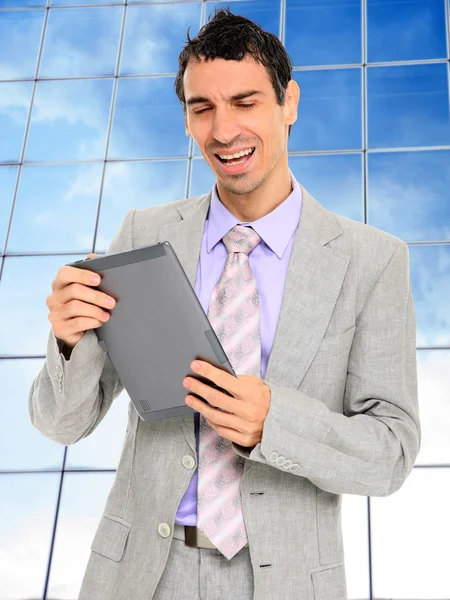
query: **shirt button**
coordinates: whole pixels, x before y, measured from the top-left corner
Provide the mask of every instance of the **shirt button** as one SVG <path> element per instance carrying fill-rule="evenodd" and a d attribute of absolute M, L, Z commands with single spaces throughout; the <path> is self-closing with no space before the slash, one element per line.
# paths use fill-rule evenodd
<path fill-rule="evenodd" d="M 195 460 L 192 456 L 188 455 L 187 455 L 182 458 L 182 462 L 183 466 L 187 469 L 191 469 L 196 465 Z"/>
<path fill-rule="evenodd" d="M 160 523 L 158 527 L 158 532 L 161 536 L 165 538 L 169 536 L 171 531 L 169 525 L 166 523 Z"/>

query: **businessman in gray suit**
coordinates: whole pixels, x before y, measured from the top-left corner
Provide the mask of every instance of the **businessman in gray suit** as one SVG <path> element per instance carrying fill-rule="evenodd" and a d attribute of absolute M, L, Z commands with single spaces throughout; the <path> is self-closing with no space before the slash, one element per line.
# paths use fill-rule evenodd
<path fill-rule="evenodd" d="M 295 179 L 288 167 L 287 147 L 290 128 L 296 120 L 300 90 L 292 75 L 292 65 L 279 39 L 245 19 L 221 10 L 184 46 L 175 88 L 185 112 L 187 135 L 194 139 L 217 178 L 209 194 L 128 212 L 106 253 L 117 253 L 168 240 L 174 248 L 199 299 L 218 329 L 226 351 L 233 355 L 237 379 L 201 361 L 198 373 L 229 392 L 230 396 L 190 377 L 184 383 L 194 414 L 144 423 L 130 404 L 126 434 L 116 477 L 95 535 L 79 598 L 83 600 L 250 600 L 346 600 L 347 594 L 341 525 L 341 493 L 384 497 L 397 491 L 411 471 L 421 443 L 417 395 L 415 312 L 411 290 L 407 244 L 390 234 L 325 210 Z M 51 325 L 46 361 L 30 390 L 29 409 L 32 422 L 43 435 L 61 444 L 73 444 L 94 431 L 123 387 L 107 355 L 103 353 L 93 330 L 110 318 L 106 295 L 97 290 L 89 272 L 62 266 L 47 300 Z M 241 333 L 244 341 L 233 348 L 229 337 Z"/>

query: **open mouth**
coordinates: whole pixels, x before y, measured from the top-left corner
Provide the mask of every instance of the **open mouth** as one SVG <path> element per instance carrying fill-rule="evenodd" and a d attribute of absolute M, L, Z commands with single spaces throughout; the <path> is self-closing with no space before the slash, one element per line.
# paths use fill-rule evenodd
<path fill-rule="evenodd" d="M 255 151 L 255 146 L 247 151 L 241 152 L 240 151 L 239 156 L 234 155 L 229 158 L 222 158 L 219 154 L 215 154 L 216 158 L 223 164 L 229 166 L 236 166 L 241 165 L 247 162 L 251 158 Z"/>

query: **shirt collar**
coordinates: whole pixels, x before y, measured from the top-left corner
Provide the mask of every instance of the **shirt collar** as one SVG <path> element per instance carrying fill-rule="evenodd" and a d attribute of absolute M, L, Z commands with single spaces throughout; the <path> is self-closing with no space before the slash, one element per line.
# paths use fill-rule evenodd
<path fill-rule="evenodd" d="M 207 235 L 206 246 L 209 254 L 213 248 L 228 231 L 238 224 L 251 226 L 272 251 L 281 259 L 298 225 L 301 213 L 302 197 L 301 188 L 290 170 L 293 190 L 290 195 L 278 206 L 268 214 L 250 223 L 240 221 L 223 205 L 218 196 L 216 182 L 213 187 L 207 223 Z"/>

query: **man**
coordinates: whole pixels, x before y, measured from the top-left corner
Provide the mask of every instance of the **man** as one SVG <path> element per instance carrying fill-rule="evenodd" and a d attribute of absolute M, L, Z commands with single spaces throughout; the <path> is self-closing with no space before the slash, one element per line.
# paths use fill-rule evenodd
<path fill-rule="evenodd" d="M 415 350 L 415 313 L 411 292 L 407 245 L 396 237 L 325 210 L 294 178 L 288 167 L 287 146 L 290 128 L 297 118 L 299 87 L 291 77 L 291 62 L 278 39 L 242 17 L 220 10 L 181 53 L 176 90 L 185 111 L 187 135 L 193 137 L 216 176 L 216 184 L 209 194 L 127 213 L 107 253 L 124 251 L 166 240 L 171 242 L 238 375 L 237 379 L 201 361 L 197 372 L 232 395 L 187 377 L 186 400 L 195 410 L 195 415 L 143 423 L 130 405 L 127 433 L 116 477 L 94 540 L 80 595 L 81 600 L 187 600 L 258 599 L 343 600 L 347 598 L 340 516 L 341 494 L 387 496 L 399 489 L 412 469 L 420 445 Z M 30 392 L 30 414 L 33 423 L 47 438 L 69 445 L 92 433 L 123 388 L 107 356 L 100 349 L 93 329 L 107 320 L 105 295 L 92 289 L 89 273 L 64 266 L 58 273 L 47 301 L 52 325 L 45 364 Z M 187 392 L 208 399 L 208 405 Z"/>

